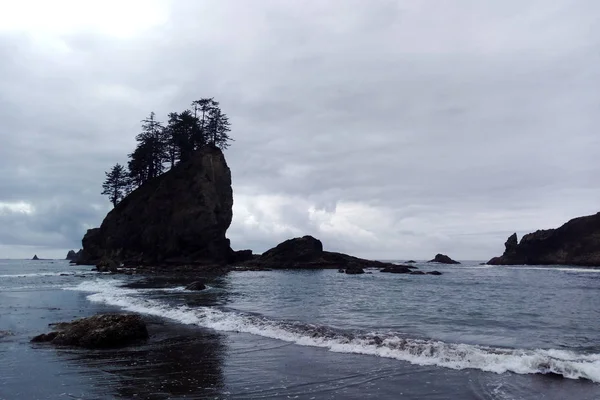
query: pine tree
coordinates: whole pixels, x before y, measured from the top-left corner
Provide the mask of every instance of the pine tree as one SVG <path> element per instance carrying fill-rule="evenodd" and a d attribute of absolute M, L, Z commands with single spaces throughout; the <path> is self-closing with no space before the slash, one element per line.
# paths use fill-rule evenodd
<path fill-rule="evenodd" d="M 115 206 L 124 198 L 128 184 L 127 173 L 124 167 L 117 163 L 111 170 L 105 173 L 106 179 L 102 186 L 103 190 L 102 195 L 107 195 L 114 206 Z"/>
<path fill-rule="evenodd" d="M 181 157 L 181 149 L 179 143 L 180 138 L 179 137 L 181 133 L 179 130 L 179 115 L 175 112 L 173 112 L 168 115 L 169 119 L 167 125 L 164 129 L 166 148 L 167 157 L 171 167 L 172 168 L 175 164 Z"/>
<path fill-rule="evenodd" d="M 142 132 L 136 136 L 138 144 L 133 153 L 129 154 L 130 159 L 129 164 L 130 175 L 134 184 L 139 186 L 148 180 L 156 177 L 164 172 L 164 163 L 168 161 L 167 146 L 164 129 L 160 122 L 156 121 L 154 111 L 148 117 L 142 121 Z"/>
<path fill-rule="evenodd" d="M 231 130 L 228 116 L 221 111 L 219 107 L 215 107 L 210 111 L 207 129 L 208 142 L 213 146 L 217 147 L 223 150 L 229 147 L 229 142 L 233 140 L 228 134 Z"/>
<path fill-rule="evenodd" d="M 194 149 L 198 149 L 209 143 L 208 128 L 209 121 L 211 112 L 215 109 L 219 107 L 219 102 L 215 101 L 214 98 L 203 98 L 193 102 L 192 106 L 194 109 L 194 115 L 197 119 L 197 127 L 195 128 L 193 137 Z"/>

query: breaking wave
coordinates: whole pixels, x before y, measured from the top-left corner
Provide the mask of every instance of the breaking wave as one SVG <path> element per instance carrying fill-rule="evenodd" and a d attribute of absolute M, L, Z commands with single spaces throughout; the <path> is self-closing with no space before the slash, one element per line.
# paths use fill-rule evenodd
<path fill-rule="evenodd" d="M 600 354 L 582 354 L 567 350 L 547 349 L 518 349 L 498 348 L 465 344 L 446 343 L 441 341 L 409 338 L 398 333 L 356 332 L 339 331 L 326 326 L 279 320 L 227 310 L 205 307 L 192 308 L 184 305 L 174 306 L 163 301 L 144 297 L 141 290 L 121 287 L 122 280 L 99 280 L 87 281 L 68 289 L 92 293 L 86 297 L 91 301 L 120 307 L 127 311 L 163 317 L 185 324 L 191 324 L 226 332 L 241 332 L 280 340 L 304 346 L 320 347 L 336 352 L 372 355 L 400 360 L 419 365 L 432 365 L 460 370 L 465 369 L 478 369 L 484 371 L 498 373 L 511 372 L 519 374 L 555 374 L 571 379 L 587 379 L 600 384 Z"/>

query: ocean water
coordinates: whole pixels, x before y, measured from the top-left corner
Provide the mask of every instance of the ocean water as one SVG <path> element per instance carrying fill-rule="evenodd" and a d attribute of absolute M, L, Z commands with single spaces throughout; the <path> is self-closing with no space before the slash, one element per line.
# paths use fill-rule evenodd
<path fill-rule="evenodd" d="M 373 270 L 363 275 L 342 275 L 335 270 L 235 272 L 210 280 L 204 292 L 185 292 L 186 279 L 100 274 L 90 271 L 90 267 L 73 267 L 62 261 L 4 261 L 0 261 L 0 332 L 0 399 L 106 398 L 171 399 L 186 398 L 305 399 L 600 399 L 600 270 L 570 267 L 480 266 L 478 262 L 465 262 L 457 267 L 417 263 L 421 270 L 440 270 L 443 276 L 386 274 Z M 54 348 L 28 343 L 32 336 L 49 330 L 48 324 L 102 312 L 137 312 L 146 316 L 152 338 L 142 347 L 99 351 Z"/>

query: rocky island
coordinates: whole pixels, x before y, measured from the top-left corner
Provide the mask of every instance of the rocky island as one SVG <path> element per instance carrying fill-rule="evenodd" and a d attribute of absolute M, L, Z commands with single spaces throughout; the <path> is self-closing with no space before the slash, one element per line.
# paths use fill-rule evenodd
<path fill-rule="evenodd" d="M 128 265 L 193 264 L 225 264 L 235 257 L 225 234 L 231 222 L 233 199 L 230 170 L 221 151 L 215 147 L 204 147 L 187 160 L 176 165 L 169 171 L 146 182 L 127 196 L 110 211 L 99 228 L 89 229 L 82 240 L 83 248 L 78 263 L 83 264 L 97 264 L 106 258 Z"/>
<path fill-rule="evenodd" d="M 461 263 L 452 259 L 448 256 L 443 254 L 438 253 L 433 259 L 429 261 L 430 263 L 435 262 L 433 263 L 448 264 L 459 264 Z"/>
<path fill-rule="evenodd" d="M 600 266 L 600 213 L 576 218 L 569 221 L 560 227 L 555 229 L 540 230 L 524 235 L 519 243 L 516 233 L 512 234 L 505 243 L 505 250 L 502 256 L 495 257 L 487 262 L 491 265 L 566 265 L 589 266 Z"/>
<path fill-rule="evenodd" d="M 88 230 L 82 241 L 83 249 L 77 253 L 71 251 L 66 257 L 80 264 L 95 264 L 99 271 L 117 273 L 119 265 L 134 267 L 149 267 L 178 272 L 185 270 L 215 270 L 226 271 L 233 267 L 243 270 L 296 268 L 307 269 L 338 269 L 349 274 L 362 274 L 364 268 L 375 268 L 391 270 L 397 273 L 411 272 L 418 267 L 398 268 L 394 264 L 363 259 L 340 253 L 325 251 L 320 240 L 310 236 L 289 239 L 260 255 L 254 255 L 251 250 L 233 251 L 225 234 L 232 221 L 233 193 L 231 183 L 231 173 L 221 149 L 213 146 L 206 146 L 196 151 L 189 159 L 179 163 L 166 172 L 147 181 L 121 200 L 106 216 L 100 227 Z"/>

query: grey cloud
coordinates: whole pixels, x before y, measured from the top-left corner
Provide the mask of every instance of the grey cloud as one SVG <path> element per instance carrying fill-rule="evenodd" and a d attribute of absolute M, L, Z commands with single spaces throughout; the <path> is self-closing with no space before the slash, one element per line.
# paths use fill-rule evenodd
<path fill-rule="evenodd" d="M 169 111 L 183 109 L 200 96 L 216 96 L 232 120 L 235 141 L 226 155 L 233 173 L 236 213 L 229 235 L 235 247 L 263 250 L 288 237 L 308 232 L 320 237 L 330 249 L 383 258 L 404 257 L 425 258 L 444 250 L 456 258 L 487 258 L 500 252 L 507 234 L 555 226 L 572 217 L 598 211 L 600 167 L 596 160 L 600 72 L 597 35 L 600 6 L 595 2 L 544 1 L 483 3 L 476 1 L 302 1 L 181 1 L 172 3 L 166 23 L 131 38 L 114 38 L 91 31 L 66 34 L 40 44 L 30 33 L 1 33 L 0 48 L 0 202 L 28 201 L 38 210 L 33 216 L 0 216 L 0 245 L 76 247 L 86 226 L 99 225 L 109 203 L 99 195 L 104 170 L 117 161 L 124 162 L 141 120 L 152 110 L 164 118 Z M 334 222 L 317 221 L 309 209 L 319 210 Z M 363 229 L 370 239 L 352 237 Z M 356 216 L 348 205 L 358 205 Z M 249 214 L 257 222 L 246 224 Z"/>

